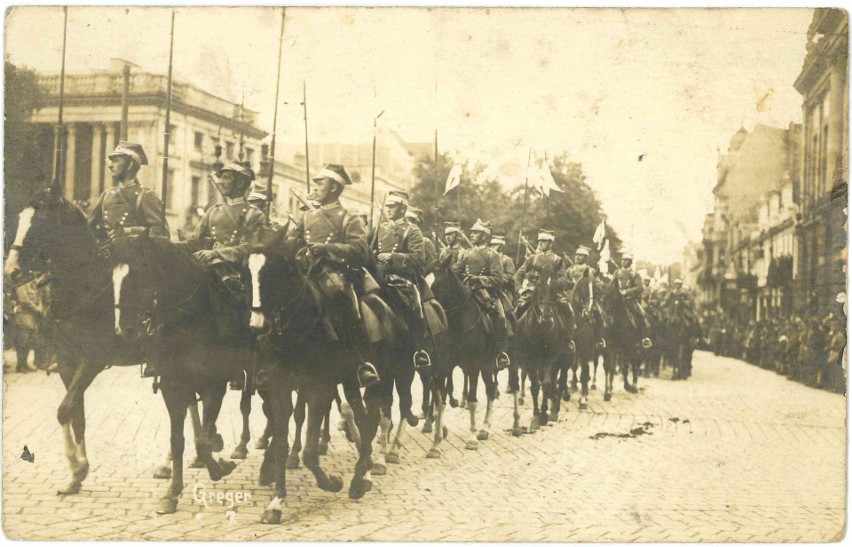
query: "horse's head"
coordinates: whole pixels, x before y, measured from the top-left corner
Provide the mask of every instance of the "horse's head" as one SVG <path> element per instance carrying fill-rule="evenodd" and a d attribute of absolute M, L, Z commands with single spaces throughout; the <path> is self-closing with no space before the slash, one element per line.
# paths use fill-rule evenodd
<path fill-rule="evenodd" d="M 115 333 L 129 341 L 135 341 L 152 326 L 151 322 L 160 305 L 180 301 L 197 292 L 206 279 L 203 268 L 192 257 L 186 247 L 170 242 L 168 238 L 151 236 L 146 229 L 142 234 L 117 238 L 110 244 L 110 253 L 114 299 Z"/>
<path fill-rule="evenodd" d="M 434 273 L 435 279 L 431 287 L 431 289 L 437 301 L 446 309 L 450 309 L 455 308 L 463 304 L 468 300 L 469 296 L 467 291 L 458 275 L 453 271 L 449 260 L 445 260 L 439 264 Z"/>
<path fill-rule="evenodd" d="M 250 275 L 250 283 L 248 289 L 251 313 L 250 318 L 250 328 L 257 333 L 264 332 L 270 327 L 269 321 L 279 304 L 287 300 L 286 288 L 289 284 L 285 280 L 299 274 L 295 259 L 295 242 L 287 237 L 287 230 L 264 227 L 255 233 L 250 242 L 246 265 Z"/>
<path fill-rule="evenodd" d="M 88 229 L 85 215 L 78 207 L 64 198 L 58 186 L 54 185 L 36 193 L 28 206 L 19 213 L 15 239 L 11 249 L 4 263 L 4 277 L 10 284 L 18 284 L 25 278 L 27 272 L 45 272 L 51 262 L 58 262 L 62 266 L 66 266 L 62 258 L 74 253 L 79 261 L 85 251 L 94 251 L 94 240 Z"/>
<path fill-rule="evenodd" d="M 535 283 L 532 299 L 532 306 L 535 311 L 535 315 L 538 323 L 548 328 L 555 325 L 557 311 L 556 304 L 556 295 L 558 291 L 557 282 L 549 275 L 545 276 L 540 276 Z"/>

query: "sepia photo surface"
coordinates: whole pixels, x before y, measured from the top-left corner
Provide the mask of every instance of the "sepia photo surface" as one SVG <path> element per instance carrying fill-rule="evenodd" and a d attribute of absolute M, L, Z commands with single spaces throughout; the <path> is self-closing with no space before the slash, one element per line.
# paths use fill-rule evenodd
<path fill-rule="evenodd" d="M 751 9 L 400 8 L 24 6 L 5 11 L 2 523 L 6 537 L 15 540 L 566 542 L 831 542 L 846 535 L 847 455 L 846 351 L 849 109 L 848 12 L 837 8 Z"/>

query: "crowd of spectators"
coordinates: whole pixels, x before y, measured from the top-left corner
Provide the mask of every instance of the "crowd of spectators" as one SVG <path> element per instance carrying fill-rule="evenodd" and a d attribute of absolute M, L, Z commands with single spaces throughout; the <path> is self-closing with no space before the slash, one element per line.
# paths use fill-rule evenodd
<path fill-rule="evenodd" d="M 821 317 L 792 315 L 788 317 L 766 318 L 744 322 L 734 320 L 719 310 L 706 312 L 703 321 L 710 349 L 714 354 L 743 360 L 751 364 L 785 375 L 789 379 L 813 387 L 840 393 L 846 393 L 846 318 L 844 314 L 831 312 Z"/>

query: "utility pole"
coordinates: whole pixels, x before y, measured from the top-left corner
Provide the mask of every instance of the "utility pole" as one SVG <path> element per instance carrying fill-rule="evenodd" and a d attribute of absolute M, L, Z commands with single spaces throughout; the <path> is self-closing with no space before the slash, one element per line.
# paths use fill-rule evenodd
<path fill-rule="evenodd" d="M 120 135 L 120 140 L 128 140 L 128 129 L 130 82 L 130 67 L 129 63 L 125 63 L 122 70 L 123 80 L 123 85 L 121 99 L 121 112 Z"/>

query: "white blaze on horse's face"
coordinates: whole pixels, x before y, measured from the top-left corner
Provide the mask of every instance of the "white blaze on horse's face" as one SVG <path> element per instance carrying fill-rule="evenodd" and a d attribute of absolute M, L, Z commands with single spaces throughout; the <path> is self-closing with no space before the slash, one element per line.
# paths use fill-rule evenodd
<path fill-rule="evenodd" d="M 114 326 L 116 335 L 121 336 L 122 332 L 120 324 L 120 294 L 123 281 L 129 272 L 129 266 L 124 263 L 114 266 L 112 275 L 114 294 L 114 308 L 115 324 Z"/>
<path fill-rule="evenodd" d="M 28 207 L 19 214 L 19 221 L 15 238 L 13 243 L 13 247 L 10 251 L 4 265 L 4 275 L 8 276 L 14 272 L 20 270 L 18 262 L 19 254 L 18 247 L 22 247 L 27 234 L 32 226 L 32 220 L 35 214 L 35 209 L 32 207 Z"/>
<path fill-rule="evenodd" d="M 260 272 L 266 261 L 266 255 L 259 253 L 252 253 L 248 259 L 248 266 L 251 278 L 252 292 L 252 305 L 250 321 L 250 328 L 257 330 L 262 329 L 265 319 L 262 311 L 260 311 L 261 306 L 260 287 Z"/>

